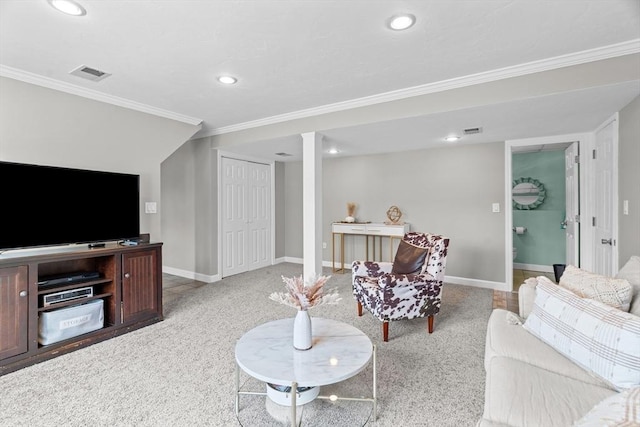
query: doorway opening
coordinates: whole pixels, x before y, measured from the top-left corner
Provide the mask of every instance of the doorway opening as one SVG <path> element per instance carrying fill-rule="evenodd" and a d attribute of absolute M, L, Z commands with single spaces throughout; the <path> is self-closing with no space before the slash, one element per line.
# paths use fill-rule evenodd
<path fill-rule="evenodd" d="M 521 284 L 529 277 L 544 275 L 555 281 L 554 276 L 554 265 L 580 264 L 580 227 L 579 222 L 581 193 L 584 188 L 580 183 L 579 155 L 588 135 L 565 135 L 561 136 L 508 141 L 505 146 L 505 242 L 506 288 L 512 292 L 516 292 Z"/>

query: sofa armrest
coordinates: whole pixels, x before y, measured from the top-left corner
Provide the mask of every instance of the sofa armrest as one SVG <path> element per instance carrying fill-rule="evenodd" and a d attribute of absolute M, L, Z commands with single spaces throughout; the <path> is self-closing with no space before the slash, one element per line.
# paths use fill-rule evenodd
<path fill-rule="evenodd" d="M 528 278 L 520 287 L 518 293 L 519 310 L 519 314 L 521 318 L 526 319 L 531 312 L 535 298 L 536 293 L 537 279 L 533 278 Z"/>

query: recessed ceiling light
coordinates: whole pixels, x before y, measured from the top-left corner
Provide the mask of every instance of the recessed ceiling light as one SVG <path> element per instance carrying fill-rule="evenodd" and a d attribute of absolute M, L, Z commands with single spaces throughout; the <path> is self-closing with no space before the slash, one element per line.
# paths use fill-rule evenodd
<path fill-rule="evenodd" d="M 461 138 L 458 136 L 452 135 L 445 138 L 445 141 L 450 142 L 454 142 L 459 140 Z"/>
<path fill-rule="evenodd" d="M 335 148 L 330 148 L 328 152 L 330 153 L 328 154 L 335 154 L 339 153 L 339 150 Z"/>
<path fill-rule="evenodd" d="M 235 77 L 224 75 L 219 77 L 218 76 L 218 81 L 221 83 L 228 85 L 236 84 L 237 80 Z"/>
<path fill-rule="evenodd" d="M 408 14 L 404 14 L 398 15 L 392 17 L 389 22 L 389 27 L 394 30 L 404 30 L 409 28 L 415 23 L 416 19 L 414 15 Z"/>
<path fill-rule="evenodd" d="M 86 10 L 78 3 L 72 0 L 48 0 L 48 3 L 57 10 L 61 12 L 69 15 L 78 16 L 82 16 L 86 15 Z"/>

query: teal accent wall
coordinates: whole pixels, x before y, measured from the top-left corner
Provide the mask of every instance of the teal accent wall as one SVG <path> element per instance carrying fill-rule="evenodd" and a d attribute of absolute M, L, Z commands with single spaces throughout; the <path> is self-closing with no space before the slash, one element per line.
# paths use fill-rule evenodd
<path fill-rule="evenodd" d="M 518 253 L 513 263 L 540 265 L 551 267 L 555 264 L 564 264 L 566 257 L 566 239 L 565 230 L 560 226 L 565 217 L 565 166 L 564 151 L 544 151 L 532 153 L 517 153 L 512 156 L 512 179 L 523 177 L 530 177 L 536 179 L 542 183 L 546 190 L 546 196 L 544 202 L 534 210 L 523 210 L 513 209 L 513 227 L 521 226 L 527 228 L 527 232 L 520 235 L 513 232 L 513 243 Z"/>

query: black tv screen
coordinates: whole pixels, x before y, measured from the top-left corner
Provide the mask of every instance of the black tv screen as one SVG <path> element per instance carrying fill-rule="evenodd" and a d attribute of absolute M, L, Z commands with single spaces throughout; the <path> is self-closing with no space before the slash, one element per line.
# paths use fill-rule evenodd
<path fill-rule="evenodd" d="M 139 175 L 4 162 L 0 162 L 0 250 L 81 243 L 97 243 L 138 238 L 140 230 Z"/>

